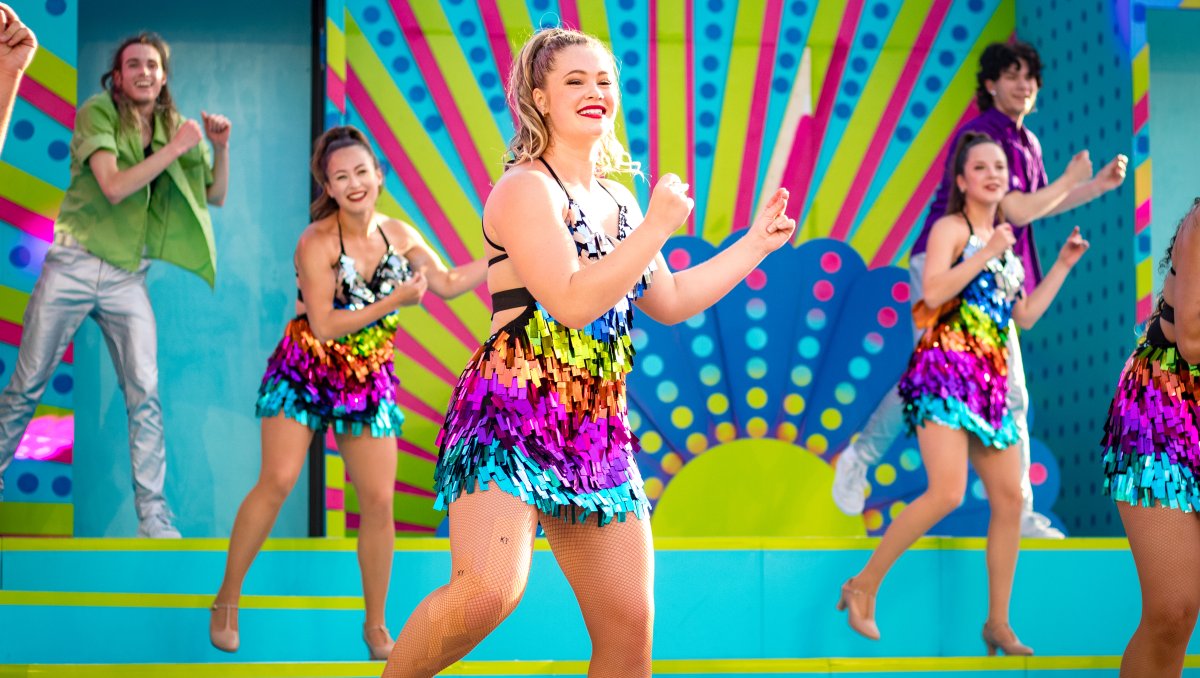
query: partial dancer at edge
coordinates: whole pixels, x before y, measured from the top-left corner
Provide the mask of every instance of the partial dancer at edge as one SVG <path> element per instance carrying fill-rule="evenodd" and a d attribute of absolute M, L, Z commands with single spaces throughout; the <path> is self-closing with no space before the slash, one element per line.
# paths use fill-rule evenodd
<path fill-rule="evenodd" d="M 924 279 L 924 301 L 914 311 L 915 323 L 925 331 L 898 386 L 910 432 L 915 431 L 928 477 L 928 488 L 893 521 L 862 571 L 843 585 L 837 609 L 847 609 L 850 627 L 870 639 L 880 639 L 874 612 L 876 594 L 885 575 L 903 552 L 961 503 L 966 490 L 968 459 L 984 484 L 991 512 L 986 555 L 989 584 L 989 614 L 981 634 L 990 656 L 999 648 L 1007 654 L 1030 655 L 1033 650 L 1020 643 L 1009 625 L 1009 607 L 1020 540 L 1022 466 L 1018 426 L 1007 402 L 1013 322 L 1025 329 L 1032 327 L 1051 304 L 1073 266 L 1089 247 L 1076 228 L 1062 248 L 1054 265 L 1032 292 L 1025 294 L 1025 269 L 1012 248 L 1017 239 L 999 209 L 1009 184 L 1007 161 L 1002 147 L 985 134 L 966 133 L 953 156 L 954 186 L 945 215 L 931 229 Z"/>
<path fill-rule="evenodd" d="M 32 61 L 37 48 L 36 36 L 20 19 L 12 8 L 4 3 L 0 3 L 0 153 L 3 149 L 6 133 L 11 117 L 22 76 Z"/>
<path fill-rule="evenodd" d="M 659 322 L 678 323 L 715 303 L 774 250 L 789 242 L 796 224 L 784 215 L 788 192 L 779 188 L 740 240 L 705 263 L 672 276 L 659 252 L 669 236 L 684 223 L 693 205 L 678 177 L 667 173 L 657 183 L 644 219 L 631 193 L 606 176 L 631 167 L 613 131 L 620 95 L 612 53 L 594 37 L 558 28 L 540 31 L 526 42 L 513 64 L 508 96 L 518 118 L 507 169 L 485 203 L 483 231 L 492 255 L 489 277 L 494 302 L 493 333 L 461 373 L 440 437 L 441 452 L 436 472 L 437 507 L 449 505 L 451 581 L 428 596 L 412 614 L 396 642 L 384 676 L 429 678 L 465 655 L 515 608 L 525 589 L 539 523 L 579 603 L 592 643 L 590 678 L 650 676 L 653 621 L 653 555 L 648 502 L 634 456 L 639 447 L 628 425 L 625 377 L 632 367 L 631 326 L 635 305 Z"/>
<path fill-rule="evenodd" d="M 288 323 L 283 339 L 270 358 L 259 392 L 257 413 L 262 419 L 262 464 L 258 481 L 240 507 L 232 531 L 225 575 L 211 610 L 210 639 L 216 648 L 233 653 L 239 648 L 238 603 L 244 578 L 303 468 L 312 436 L 331 426 L 359 501 L 361 516 L 358 545 L 366 614 L 363 635 L 372 659 L 385 659 L 394 643 L 383 622 L 394 548 L 394 490 L 397 466 L 396 440 L 404 417 L 396 403 L 397 379 L 394 372 L 394 335 L 399 324 L 398 308 L 419 304 L 426 289 L 448 299 L 480 286 L 487 271 L 482 260 L 448 270 L 413 227 L 375 212 L 383 177 L 378 161 L 366 137 L 354 127 L 338 127 L 325 132 L 317 141 L 311 164 L 312 174 L 321 191 L 311 208 L 312 222 L 301 235 L 295 254 L 298 288 L 297 317 Z"/>
<path fill-rule="evenodd" d="M 981 114 L 959 128 L 948 148 L 956 149 L 963 135 L 969 132 L 989 134 L 1004 150 L 1010 170 L 1010 188 L 1001 205 L 1006 217 L 1014 225 L 1014 250 L 1026 269 L 1025 291 L 1030 292 L 1043 277 L 1037 253 L 1032 222 L 1073 209 L 1121 186 L 1125 177 L 1127 158 L 1118 154 L 1092 178 L 1092 163 L 1086 150 L 1076 153 L 1059 179 L 1048 183 L 1040 142 L 1025 123 L 1025 117 L 1033 111 L 1042 85 L 1041 64 L 1037 50 L 1024 42 L 990 44 L 980 55 L 976 100 Z M 834 501 L 842 511 L 852 515 L 863 513 L 868 467 L 877 464 L 903 428 L 902 403 L 894 387 L 883 399 L 855 441 L 837 458 L 833 491 Z M 1033 509 L 1033 494 L 1028 472 L 1030 465 L 1030 446 L 1027 425 L 1028 398 L 1019 342 L 1015 332 L 1009 339 L 1009 407 L 1017 427 L 1023 460 L 1022 489 L 1023 502 L 1021 527 L 1023 537 L 1063 538 L 1064 534 Z M 945 212 L 954 181 L 952 152 L 947 157 L 944 175 L 922 230 L 910 253 L 911 304 L 920 303 L 928 233 Z M 915 328 L 914 344 L 920 336 L 920 328 Z"/>
<path fill-rule="evenodd" d="M 1200 393 L 1200 199 L 1196 200 L 1178 227 L 1161 265 L 1170 268 L 1157 304 L 1145 332 L 1120 375 L 1107 420 L 1103 440 L 1104 492 L 1115 501 L 1128 538 L 1141 584 L 1142 610 L 1139 626 L 1126 647 L 1121 663 L 1120 678 L 1152 678 L 1181 675 L 1187 647 L 1200 612 L 1200 414 L 1196 411 Z"/>

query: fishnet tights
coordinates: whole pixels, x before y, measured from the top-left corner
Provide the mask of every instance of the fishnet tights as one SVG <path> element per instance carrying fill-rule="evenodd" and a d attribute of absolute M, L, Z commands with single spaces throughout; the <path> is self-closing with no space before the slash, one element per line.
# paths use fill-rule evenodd
<path fill-rule="evenodd" d="M 1170 508 L 1154 507 L 1134 507 L 1121 503 L 1117 506 L 1129 540 L 1142 590 L 1142 614 L 1139 626 L 1127 646 L 1121 662 L 1120 678 L 1158 678 L 1181 675 L 1187 646 L 1200 610 L 1200 516 Z"/>
<path fill-rule="evenodd" d="M 421 602 L 403 627 L 383 673 L 383 678 L 430 678 L 466 655 L 516 608 L 527 584 L 534 539 L 539 518 L 557 560 L 578 599 L 593 646 L 588 678 L 626 678 L 649 677 L 653 613 L 653 550 L 648 521 L 632 518 L 600 528 L 593 522 L 580 525 L 545 516 L 512 495 L 495 489 L 463 495 L 450 505 L 451 580 Z"/>

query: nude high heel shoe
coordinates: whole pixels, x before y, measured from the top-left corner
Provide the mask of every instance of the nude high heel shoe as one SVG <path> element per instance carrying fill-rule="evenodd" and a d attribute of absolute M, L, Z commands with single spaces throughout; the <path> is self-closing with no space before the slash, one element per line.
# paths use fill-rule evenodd
<path fill-rule="evenodd" d="M 363 638 L 369 650 L 369 656 L 371 660 L 386 660 L 390 654 L 394 646 L 395 642 L 392 638 L 387 628 L 383 624 L 371 626 L 364 624 L 363 633 Z M 377 630 L 382 632 L 386 642 L 379 644 L 373 644 L 370 639 L 370 633 Z"/>
<path fill-rule="evenodd" d="M 1011 628 L 1006 625 L 1001 629 L 994 630 L 985 623 L 981 635 L 987 649 L 988 656 L 995 656 L 998 649 L 1003 651 L 1006 656 L 1032 656 L 1034 653 L 1033 649 L 1021 643 Z M 1001 635 L 997 635 L 996 630 L 1001 631 Z"/>
<path fill-rule="evenodd" d="M 847 610 L 847 620 L 850 627 L 856 632 L 871 640 L 879 640 L 881 635 L 874 619 L 874 606 L 875 596 L 867 593 L 852 586 L 853 578 L 842 585 L 837 610 Z M 859 613 L 853 603 L 860 601 L 867 609 Z"/>
<path fill-rule="evenodd" d="M 238 615 L 238 606 L 233 604 L 222 604 L 214 602 L 210 608 L 210 641 L 215 648 L 224 652 L 233 653 L 239 649 L 240 641 L 237 625 Z M 218 614 L 224 611 L 224 617 L 218 626 Z"/>

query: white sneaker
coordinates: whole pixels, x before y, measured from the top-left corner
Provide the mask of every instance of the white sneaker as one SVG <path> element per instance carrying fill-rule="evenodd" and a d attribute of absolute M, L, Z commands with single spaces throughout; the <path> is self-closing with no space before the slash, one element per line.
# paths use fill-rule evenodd
<path fill-rule="evenodd" d="M 839 456 L 835 466 L 835 476 L 832 488 L 832 494 L 835 505 L 844 513 L 852 516 L 861 515 L 864 509 L 868 484 L 866 475 L 869 466 L 859 459 L 853 446 L 848 446 L 844 452 Z"/>
<path fill-rule="evenodd" d="M 140 522 L 138 533 L 139 537 L 159 539 L 180 539 L 181 535 L 172 522 L 169 512 L 160 511 L 151 514 Z"/>
<path fill-rule="evenodd" d="M 1021 537 L 1030 538 L 1055 539 L 1064 539 L 1065 535 L 1062 531 L 1054 527 L 1049 519 L 1045 516 L 1036 512 L 1030 511 L 1021 515 Z"/>

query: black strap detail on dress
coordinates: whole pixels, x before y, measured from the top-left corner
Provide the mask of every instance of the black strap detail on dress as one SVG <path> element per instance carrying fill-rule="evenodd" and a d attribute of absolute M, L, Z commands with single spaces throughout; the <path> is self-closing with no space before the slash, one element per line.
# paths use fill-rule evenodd
<path fill-rule="evenodd" d="M 494 249 L 502 253 L 489 259 L 488 264 L 489 267 L 508 258 L 509 256 L 504 247 L 494 242 L 488 235 L 485 228 L 481 223 L 481 231 L 486 243 Z"/>
<path fill-rule="evenodd" d="M 566 195 L 569 201 L 573 201 L 565 186 L 552 168 L 543 157 L 538 158 L 546 168 L 552 177 L 564 192 Z"/>
<path fill-rule="evenodd" d="M 964 209 L 961 214 L 969 229 L 969 235 L 975 235 L 974 232 L 973 226 L 966 214 Z"/>
<path fill-rule="evenodd" d="M 493 309 L 492 310 L 493 314 L 512 309 L 532 306 L 536 303 L 535 299 L 526 287 L 518 287 L 493 293 L 491 296 Z"/>

